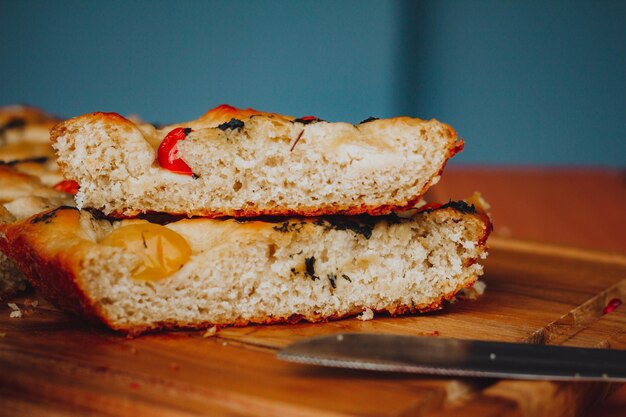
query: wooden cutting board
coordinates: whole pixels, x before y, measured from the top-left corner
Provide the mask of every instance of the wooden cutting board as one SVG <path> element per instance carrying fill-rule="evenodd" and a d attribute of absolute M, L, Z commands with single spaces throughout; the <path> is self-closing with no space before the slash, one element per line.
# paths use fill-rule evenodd
<path fill-rule="evenodd" d="M 453 379 L 311 367 L 275 360 L 276 349 L 300 338 L 340 332 L 370 332 L 393 333 L 622 349 L 626 349 L 626 307 L 622 306 L 605 315 L 602 310 L 612 299 L 626 300 L 626 256 L 495 238 L 490 239 L 491 251 L 484 278 L 488 290 L 476 301 L 458 301 L 439 312 L 398 318 L 380 317 L 364 322 L 353 318 L 322 324 L 275 325 L 223 329 L 211 337 L 203 332 L 174 332 L 129 339 L 56 310 L 32 293 L 15 301 L 24 315 L 20 318 L 9 318 L 11 310 L 5 302 L 0 308 L 0 415 L 57 416 L 73 415 L 230 416 L 449 416 L 578 416 L 617 387 L 612 383 L 563 383 L 485 379 Z"/>

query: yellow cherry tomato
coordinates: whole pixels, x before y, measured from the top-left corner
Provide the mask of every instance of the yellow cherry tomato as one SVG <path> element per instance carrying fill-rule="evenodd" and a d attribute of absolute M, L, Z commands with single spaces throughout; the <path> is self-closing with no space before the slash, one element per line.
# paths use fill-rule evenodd
<path fill-rule="evenodd" d="M 143 260 L 133 272 L 133 278 L 140 280 L 157 280 L 167 277 L 180 269 L 189 259 L 191 255 L 191 248 L 185 239 L 177 233 L 163 226 L 150 223 L 136 223 L 117 228 L 101 240 L 100 244 L 124 248 L 133 252 Z"/>

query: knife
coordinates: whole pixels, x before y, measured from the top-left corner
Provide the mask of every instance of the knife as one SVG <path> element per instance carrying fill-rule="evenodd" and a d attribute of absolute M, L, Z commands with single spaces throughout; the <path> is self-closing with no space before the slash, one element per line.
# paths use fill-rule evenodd
<path fill-rule="evenodd" d="M 607 381 L 626 382 L 626 351 L 514 343 L 496 342 L 385 334 L 344 333 L 301 340 L 279 351 L 276 356 L 282 360 L 314 365 L 365 370 L 386 371 L 451 376 L 573 381 Z"/>

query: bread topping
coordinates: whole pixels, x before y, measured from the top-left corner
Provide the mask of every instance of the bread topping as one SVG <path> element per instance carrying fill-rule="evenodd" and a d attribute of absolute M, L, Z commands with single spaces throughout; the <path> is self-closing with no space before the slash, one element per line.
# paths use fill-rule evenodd
<path fill-rule="evenodd" d="M 76 181 L 72 180 L 63 180 L 54 185 L 52 188 L 58 191 L 66 192 L 66 193 L 74 195 L 78 192 L 79 186 L 79 185 Z"/>
<path fill-rule="evenodd" d="M 103 238 L 99 243 L 105 245 L 125 248 L 135 254 L 142 260 L 132 273 L 133 278 L 139 280 L 158 280 L 166 277 L 181 269 L 191 256 L 191 249 L 185 238 L 167 227 L 147 222 L 121 226 Z"/>
<path fill-rule="evenodd" d="M 173 172 L 193 176 L 193 173 L 190 167 L 179 157 L 177 145 L 178 141 L 184 140 L 193 129 L 180 127 L 173 130 L 168 133 L 159 146 L 158 151 L 158 160 L 161 167 Z"/>

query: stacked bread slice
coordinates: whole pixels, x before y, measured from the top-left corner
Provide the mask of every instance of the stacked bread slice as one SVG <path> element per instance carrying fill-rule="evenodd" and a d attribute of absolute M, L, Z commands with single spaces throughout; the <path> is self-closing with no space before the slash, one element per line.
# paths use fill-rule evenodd
<path fill-rule="evenodd" d="M 488 218 L 475 203 L 461 202 L 413 208 L 428 188 L 437 181 L 448 158 L 463 148 L 453 129 L 442 123 L 403 117 L 383 120 L 369 119 L 357 125 L 326 122 L 313 117 L 297 118 L 222 105 L 194 121 L 160 128 L 132 122 L 114 113 L 95 113 L 68 120 L 53 128 L 52 139 L 63 174 L 78 183 L 77 208 L 58 208 L 15 223 L 0 226 L 0 247 L 12 257 L 30 280 L 45 296 L 63 308 L 100 320 L 112 328 L 131 333 L 163 328 L 195 328 L 219 325 L 327 320 L 367 312 L 405 313 L 434 310 L 460 290 L 473 284 L 483 269 L 477 261 L 486 255 L 486 242 L 491 226 Z"/>

